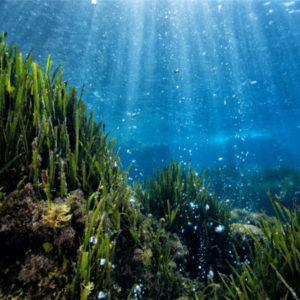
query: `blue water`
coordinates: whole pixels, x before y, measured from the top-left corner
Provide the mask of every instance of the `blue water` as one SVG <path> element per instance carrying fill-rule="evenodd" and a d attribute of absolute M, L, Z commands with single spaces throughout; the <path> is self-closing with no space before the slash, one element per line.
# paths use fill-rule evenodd
<path fill-rule="evenodd" d="M 25 53 L 33 46 L 35 59 L 45 63 L 50 52 L 55 65 L 61 64 L 64 69 L 64 76 L 69 85 L 74 85 L 79 89 L 86 84 L 84 99 L 89 109 L 94 110 L 97 120 L 103 119 L 112 136 L 116 136 L 117 146 L 122 148 L 121 156 L 124 167 L 132 164 L 130 176 L 131 180 L 151 174 L 154 166 L 160 167 L 174 158 L 185 163 L 191 162 L 198 169 L 219 166 L 234 166 L 241 170 L 251 171 L 282 166 L 300 167 L 300 1 L 220 0 L 122 0 L 96 0 L 96 6 L 89 0 L 0 0 L 0 31 L 8 31 L 7 41 L 14 41 Z"/>

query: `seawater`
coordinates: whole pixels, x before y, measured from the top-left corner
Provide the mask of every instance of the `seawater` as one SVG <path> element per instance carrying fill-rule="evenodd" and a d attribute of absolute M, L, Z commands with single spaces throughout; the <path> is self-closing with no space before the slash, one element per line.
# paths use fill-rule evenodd
<path fill-rule="evenodd" d="M 36 60 L 45 63 L 50 53 L 55 66 L 61 64 L 64 69 L 64 79 L 79 90 L 84 83 L 86 87 L 83 98 L 89 109 L 94 111 L 97 120 L 103 120 L 110 135 L 116 137 L 116 146 L 122 148 L 121 157 L 124 168 L 132 164 L 129 179 L 133 181 L 151 175 L 154 167 L 160 167 L 175 159 L 186 164 L 191 163 L 199 172 L 204 168 L 224 169 L 233 168 L 241 175 L 284 166 L 299 168 L 300 162 L 300 1 L 221 0 L 57 0 L 1 0 L 0 5 L 0 31 L 8 31 L 7 41 L 14 41 L 26 54 L 32 47 Z"/>

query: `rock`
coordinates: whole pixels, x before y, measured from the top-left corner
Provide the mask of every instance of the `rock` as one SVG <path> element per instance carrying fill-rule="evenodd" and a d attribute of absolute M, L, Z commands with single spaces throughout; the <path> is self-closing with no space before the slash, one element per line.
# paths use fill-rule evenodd
<path fill-rule="evenodd" d="M 252 239 L 248 232 L 249 231 L 254 237 L 258 239 L 262 239 L 264 238 L 264 234 L 262 230 L 258 227 L 254 225 L 237 223 L 233 223 L 230 228 L 234 238 L 238 240 Z"/>

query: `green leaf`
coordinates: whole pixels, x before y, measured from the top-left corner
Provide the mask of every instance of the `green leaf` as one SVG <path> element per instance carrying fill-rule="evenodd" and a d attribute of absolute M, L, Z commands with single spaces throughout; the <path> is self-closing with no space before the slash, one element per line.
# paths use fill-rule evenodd
<path fill-rule="evenodd" d="M 53 245 L 51 243 L 47 242 L 46 241 L 43 245 L 43 247 L 46 253 L 47 253 L 53 250 Z"/>

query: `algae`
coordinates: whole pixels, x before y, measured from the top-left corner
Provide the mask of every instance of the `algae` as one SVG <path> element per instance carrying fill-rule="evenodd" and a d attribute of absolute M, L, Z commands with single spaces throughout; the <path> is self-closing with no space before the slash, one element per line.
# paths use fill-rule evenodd
<path fill-rule="evenodd" d="M 269 196 L 276 214 L 272 219 L 264 213 L 250 213 L 246 211 L 231 210 L 226 201 L 219 201 L 204 182 L 204 173 L 199 176 L 191 166 L 185 168 L 175 161 L 142 183 L 137 183 L 131 188 L 127 183 L 128 171 L 123 171 L 119 157 L 119 151 L 114 150 L 114 140 L 108 138 L 104 124 L 95 122 L 92 112 L 88 118 L 81 92 L 79 98 L 74 87 L 67 88 L 61 66 L 51 71 L 52 63 L 49 55 L 44 71 L 41 64 L 34 62 L 31 52 L 24 58 L 18 48 L 5 43 L 6 32 L 0 35 L 0 255 L 0 297 L 4 299 L 226 299 L 298 299 L 300 294 L 298 283 L 300 259 L 299 206 L 289 207 L 278 197 Z"/>

